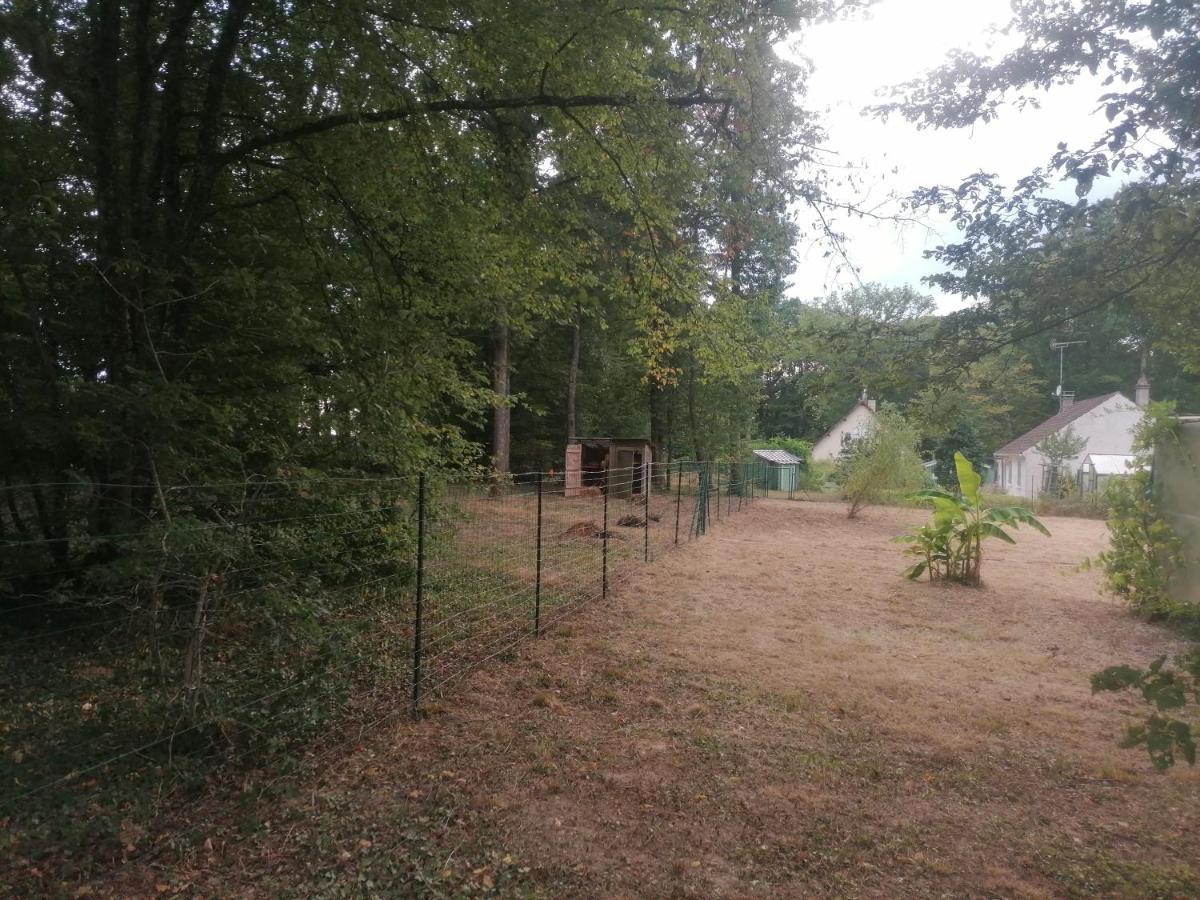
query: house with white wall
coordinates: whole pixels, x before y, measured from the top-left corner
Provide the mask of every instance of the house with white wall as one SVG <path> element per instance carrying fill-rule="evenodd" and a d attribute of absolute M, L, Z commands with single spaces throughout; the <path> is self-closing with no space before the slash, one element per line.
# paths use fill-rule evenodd
<path fill-rule="evenodd" d="M 815 443 L 811 455 L 812 461 L 836 461 L 847 446 L 854 441 L 863 438 L 868 434 L 876 416 L 876 400 L 867 399 L 865 395 Z"/>
<path fill-rule="evenodd" d="M 1076 457 L 1063 461 L 1064 472 L 1061 477 L 1074 479 L 1083 462 L 1091 455 L 1112 455 L 1123 456 L 1131 454 L 1135 430 L 1143 415 L 1142 406 L 1149 402 L 1150 385 L 1144 375 L 1135 389 L 1136 403 L 1119 391 L 1078 401 L 1069 393 L 1061 394 L 1059 412 L 1024 434 L 1016 438 L 995 452 L 994 485 L 996 490 L 1019 497 L 1034 498 L 1040 495 L 1048 482 L 1051 466 L 1037 447 L 1045 439 L 1071 428 L 1078 437 L 1085 439 L 1087 443 Z"/>

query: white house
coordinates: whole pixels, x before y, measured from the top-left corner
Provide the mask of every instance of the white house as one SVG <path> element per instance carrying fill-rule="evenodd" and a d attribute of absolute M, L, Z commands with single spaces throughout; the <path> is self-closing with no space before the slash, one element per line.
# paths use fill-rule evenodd
<path fill-rule="evenodd" d="M 1029 498 L 1037 497 L 1045 488 L 1052 476 L 1048 462 L 1036 446 L 1042 441 L 1071 427 L 1076 435 L 1088 441 L 1076 458 L 1064 460 L 1062 477 L 1076 478 L 1081 465 L 1090 456 L 1126 456 L 1131 455 L 1135 429 L 1144 414 L 1140 407 L 1149 401 L 1149 383 L 1144 376 L 1137 384 L 1136 403 L 1120 392 L 1116 392 L 1076 402 L 1071 394 L 1062 394 L 1058 413 L 996 451 L 994 483 L 996 489 L 1009 494 Z"/>
<path fill-rule="evenodd" d="M 867 399 L 864 395 L 832 428 L 815 443 L 811 455 L 812 461 L 836 461 L 845 447 L 853 441 L 866 436 L 876 416 L 876 400 Z"/>

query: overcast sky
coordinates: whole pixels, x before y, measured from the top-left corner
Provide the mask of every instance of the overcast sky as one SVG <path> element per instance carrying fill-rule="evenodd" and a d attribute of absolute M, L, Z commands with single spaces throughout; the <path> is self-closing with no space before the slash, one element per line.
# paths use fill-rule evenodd
<path fill-rule="evenodd" d="M 1002 51 L 1011 38 L 989 36 L 990 26 L 1005 24 L 1010 18 L 1008 0 L 882 0 L 866 14 L 853 20 L 819 25 L 778 49 L 785 57 L 810 59 L 814 65 L 806 105 L 826 111 L 829 157 L 839 165 L 864 166 L 867 188 L 855 198 L 871 206 L 893 193 L 903 194 L 921 185 L 957 182 L 977 170 L 994 172 L 1010 182 L 1047 161 L 1061 139 L 1074 145 L 1089 143 L 1107 124 L 1095 101 L 1104 88 L 1091 78 L 1044 93 L 1041 109 L 1007 110 L 989 124 L 953 131 L 921 131 L 893 116 L 886 124 L 862 114 L 863 108 L 880 100 L 880 90 L 914 78 L 938 64 L 953 47 Z M 943 311 L 959 307 L 961 301 L 919 284 L 921 277 L 939 269 L 936 263 L 923 258 L 922 251 L 955 238 L 957 229 L 945 219 L 929 218 L 926 227 L 843 218 L 838 224 L 849 237 L 848 250 L 862 280 L 897 285 L 909 284 L 935 294 Z M 830 289 L 854 286 L 854 275 L 836 272 L 833 262 L 821 256 L 826 247 L 806 242 L 797 248 L 798 266 L 791 292 L 802 299 L 823 295 Z"/>

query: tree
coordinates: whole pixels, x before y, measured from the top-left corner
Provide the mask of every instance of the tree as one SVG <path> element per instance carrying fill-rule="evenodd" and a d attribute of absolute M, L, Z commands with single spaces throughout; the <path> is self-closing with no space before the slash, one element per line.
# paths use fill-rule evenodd
<path fill-rule="evenodd" d="M 1200 74 L 1193 57 L 1200 12 L 1190 0 L 1126 3 L 1088 0 L 1077 4 L 1017 3 L 1008 31 L 1021 38 L 1016 48 L 995 59 L 959 52 L 924 79 L 900 87 L 897 100 L 880 108 L 881 115 L 901 114 L 923 127 L 961 127 L 1002 116 L 1005 104 L 1037 103 L 1036 91 L 1090 73 L 1104 72 L 1104 91 L 1096 98 L 1110 124 L 1087 145 L 1047 147 L 1048 163 L 1007 188 L 986 172 L 970 175 L 957 185 L 931 187 L 916 194 L 913 202 L 946 210 L 963 230 L 963 239 L 932 252 L 950 270 L 933 278 L 945 289 L 985 301 L 946 320 L 938 335 L 945 357 L 961 363 L 998 348 L 1044 337 L 1113 310 L 1133 319 L 1120 339 L 1137 354 L 1153 347 L 1193 374 L 1200 371 L 1195 353 L 1196 264 L 1200 228 L 1195 211 L 1200 189 L 1200 135 L 1190 100 L 1200 87 Z M 1088 201 L 1098 182 L 1117 173 L 1130 182 L 1114 197 L 1094 204 Z M 1049 189 L 1060 181 L 1074 186 L 1077 201 L 1057 199 Z"/>
<path fill-rule="evenodd" d="M 1047 470 L 1044 490 L 1048 493 L 1056 495 L 1070 489 L 1071 485 L 1070 480 L 1064 481 L 1065 463 L 1078 457 L 1086 448 L 1088 439 L 1077 434 L 1071 424 L 1067 427 L 1049 435 L 1036 445 L 1035 449 L 1045 457 Z"/>
<path fill-rule="evenodd" d="M 108 529 L 137 521 L 151 504 L 151 470 L 164 480 L 205 480 L 290 467 L 394 469 L 471 462 L 488 410 L 506 410 L 503 352 L 567 322 L 593 274 L 604 279 L 605 301 L 647 330 L 672 301 L 691 311 L 718 270 L 689 238 L 690 219 L 706 223 L 695 240 L 726 232 L 743 280 L 776 252 L 758 237 L 780 229 L 795 181 L 774 178 L 818 132 L 797 101 L 800 70 L 779 61 L 770 46 L 813 16 L 834 14 L 836 3 L 755 7 L 717 0 L 688 8 L 611 8 L 576 1 L 545 9 L 471 2 L 424 4 L 419 13 L 394 2 L 294 10 L 266 0 L 135 5 L 13 2 L 0 9 L 4 244 L 0 273 L 5 475 L 18 480 L 60 481 L 66 471 L 113 487 L 105 502 Z M 644 341 L 645 368 L 661 375 L 669 349 Z M 483 377 L 493 356 L 501 362 L 491 391 Z M 715 159 L 731 174 L 709 190 Z M 813 165 L 806 186 L 819 197 L 821 176 Z M 603 233 L 618 237 L 601 251 L 595 238 Z"/>
<path fill-rule="evenodd" d="M 844 497 L 848 501 L 847 516 L 854 519 L 864 505 L 876 503 L 892 492 L 904 492 L 914 490 L 925 482 L 926 475 L 916 448 L 918 437 L 915 430 L 896 412 L 884 409 L 878 412 L 868 434 L 849 449 L 840 465 Z"/>
<path fill-rule="evenodd" d="M 933 474 L 938 483 L 944 487 L 952 488 L 959 483 L 955 461 L 957 456 L 963 456 L 974 468 L 981 468 L 984 460 L 989 458 L 983 447 L 973 421 L 966 419 L 955 423 L 931 447 L 935 462 Z"/>
<path fill-rule="evenodd" d="M 989 454 L 1017 435 L 1026 431 L 1049 414 L 1045 401 L 1049 394 L 1049 382 L 1035 372 L 1026 352 L 1020 348 L 1009 348 L 984 357 L 962 369 L 948 368 L 939 363 L 931 364 L 928 383 L 913 396 L 907 407 L 907 415 L 920 431 L 924 448 L 933 453 L 941 466 L 939 480 L 943 484 L 954 484 L 953 450 L 963 448 L 943 444 L 949 434 L 956 431 L 964 439 L 972 432 L 979 448 L 971 452 L 964 451 L 973 464 L 980 465 Z"/>
<path fill-rule="evenodd" d="M 933 299 L 909 287 L 897 288 L 870 283 L 850 291 L 836 293 L 816 303 L 786 303 L 779 308 L 768 348 L 768 363 L 763 381 L 764 397 L 758 416 L 759 430 L 766 435 L 783 434 L 815 440 L 858 399 L 865 388 L 876 398 L 900 404 L 907 403 L 927 379 L 930 368 L 927 342 L 935 322 Z"/>

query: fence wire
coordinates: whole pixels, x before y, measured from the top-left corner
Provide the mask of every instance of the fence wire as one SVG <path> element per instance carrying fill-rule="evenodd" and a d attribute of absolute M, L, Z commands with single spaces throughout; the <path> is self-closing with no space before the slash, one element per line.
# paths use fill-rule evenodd
<path fill-rule="evenodd" d="M 425 475 L 380 479 L 288 479 L 167 487 L 63 483 L 0 487 L 0 778 L 0 820 L 8 821 L 10 859 L 68 843 L 103 845 L 115 823 L 149 821 L 230 765 L 270 766 L 325 736 L 412 711 L 460 677 L 520 646 L 607 593 L 632 573 L 732 518 L 770 487 L 761 466 L 681 461 L 607 470 L 584 485 L 569 487 L 561 475 L 531 472 L 503 480 Z"/>

